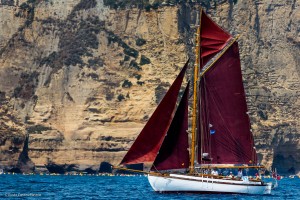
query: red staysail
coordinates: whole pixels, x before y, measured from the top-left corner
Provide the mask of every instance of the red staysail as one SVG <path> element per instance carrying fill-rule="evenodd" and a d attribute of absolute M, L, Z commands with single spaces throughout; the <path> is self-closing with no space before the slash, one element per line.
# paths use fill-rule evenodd
<path fill-rule="evenodd" d="M 177 100 L 179 92 L 189 60 L 187 62 L 176 79 L 173 83 L 168 91 L 164 97 L 139 135 L 123 159 L 121 164 L 129 164 L 150 162 L 154 161 L 160 148 L 166 134 L 171 124 L 174 114 Z"/>
<path fill-rule="evenodd" d="M 200 88 L 201 94 L 200 101 L 201 107 L 200 126 L 202 126 L 203 134 L 203 152 L 210 153 L 210 156 L 214 159 L 209 163 L 218 164 L 250 164 L 256 161 L 256 153 L 254 149 L 253 138 L 252 134 L 250 131 L 250 121 L 247 112 L 247 107 L 242 78 L 238 45 L 236 41 L 201 79 Z M 200 152 L 198 160 L 200 163 Z"/>
<path fill-rule="evenodd" d="M 186 88 L 182 98 L 176 112 L 170 127 L 160 149 L 151 169 L 152 171 L 158 170 L 177 169 L 188 168 L 189 164 L 188 139 L 187 128 L 188 130 L 188 107 L 189 87 L 189 83 Z"/>
<path fill-rule="evenodd" d="M 221 50 L 223 49 L 227 42 L 231 39 L 231 35 L 229 34 L 221 28 L 213 21 L 202 11 L 201 20 L 201 37 L 200 41 L 201 53 L 201 66 L 203 66 L 215 55 Z"/>

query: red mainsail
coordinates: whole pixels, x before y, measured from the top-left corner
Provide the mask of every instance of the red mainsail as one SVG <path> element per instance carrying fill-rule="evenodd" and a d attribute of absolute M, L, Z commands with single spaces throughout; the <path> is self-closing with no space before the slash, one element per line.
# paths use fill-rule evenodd
<path fill-rule="evenodd" d="M 213 21 L 202 11 L 201 20 L 201 32 L 200 36 L 201 58 L 201 63 L 200 61 L 201 66 L 203 66 L 215 55 L 221 50 L 222 50 L 228 41 L 232 38 L 230 34 L 229 34 L 220 27 Z"/>
<path fill-rule="evenodd" d="M 201 79 L 200 88 L 201 93 L 200 100 L 200 124 L 202 132 L 200 135 L 203 144 L 202 148 L 204 153 L 209 153 L 212 161 L 208 163 L 216 164 L 248 164 L 256 162 L 256 153 L 254 149 L 253 138 L 252 134 L 250 131 L 250 121 L 247 112 L 247 107 L 242 78 L 238 45 L 236 41 L 207 72 Z M 201 155 L 199 151 L 199 156 L 198 161 L 201 162 Z"/>
<path fill-rule="evenodd" d="M 151 169 L 153 171 L 157 170 L 180 169 L 189 167 L 189 155 L 188 146 L 189 148 L 187 131 L 188 129 L 188 106 L 189 88 L 189 84 L 188 84 L 183 95 L 174 117 L 170 127 L 160 149 Z"/>
<path fill-rule="evenodd" d="M 187 62 L 176 79 L 173 83 L 168 91 L 162 100 L 137 138 L 121 162 L 121 164 L 129 164 L 150 162 L 154 162 L 155 159 L 164 139 L 167 132 L 171 124 L 175 111 L 177 99 L 188 64 L 189 60 Z"/>

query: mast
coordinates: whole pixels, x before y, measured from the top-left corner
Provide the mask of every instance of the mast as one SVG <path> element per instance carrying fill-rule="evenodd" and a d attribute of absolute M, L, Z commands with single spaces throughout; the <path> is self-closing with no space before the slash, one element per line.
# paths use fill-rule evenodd
<path fill-rule="evenodd" d="M 196 42 L 195 51 L 195 58 L 194 73 L 193 92 L 193 104 L 192 123 L 192 131 L 191 150 L 190 169 L 190 174 L 194 173 L 195 165 L 194 167 L 195 162 L 196 144 L 197 122 L 197 118 L 198 112 L 197 114 L 198 90 L 198 74 L 200 67 L 200 44 L 201 22 L 202 8 L 200 8 L 200 11 L 199 24 L 197 28 L 196 39 L 195 44 Z M 201 151 L 202 154 L 202 145 L 200 145 Z"/>

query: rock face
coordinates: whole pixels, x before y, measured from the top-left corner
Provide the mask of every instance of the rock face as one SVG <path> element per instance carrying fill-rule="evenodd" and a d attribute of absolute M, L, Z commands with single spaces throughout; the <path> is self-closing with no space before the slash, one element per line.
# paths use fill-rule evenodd
<path fill-rule="evenodd" d="M 102 163 L 118 164 L 178 73 L 188 57 L 192 57 L 193 37 L 194 30 L 191 25 L 195 23 L 196 15 L 201 4 L 212 18 L 232 34 L 241 34 L 240 47 L 244 82 L 255 141 L 261 162 L 268 167 L 276 167 L 280 173 L 299 173 L 300 165 L 299 119 L 300 93 L 300 29 L 300 7 L 298 1 L 260 1 L 250 2 L 245 0 L 233 1 L 207 1 L 183 3 L 178 4 L 174 1 L 157 3 L 142 1 L 128 3 L 120 1 L 85 0 L 13 1 L 2 0 L 0 7 L 0 143 L 0 167 L 13 168 L 27 162 L 30 167 L 20 169 L 30 170 L 32 164 L 39 165 L 63 166 L 64 169 L 97 171 Z M 29 135 L 27 144 L 29 148 L 23 148 L 27 134 Z M 26 149 L 24 162 L 24 149 Z"/>

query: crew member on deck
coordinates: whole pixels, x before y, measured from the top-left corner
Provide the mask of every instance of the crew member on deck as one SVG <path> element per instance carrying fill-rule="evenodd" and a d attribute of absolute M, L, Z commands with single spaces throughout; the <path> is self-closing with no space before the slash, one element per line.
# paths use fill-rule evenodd
<path fill-rule="evenodd" d="M 240 179 L 242 178 L 243 174 L 242 169 L 240 167 L 238 170 L 237 178 Z"/>
<path fill-rule="evenodd" d="M 226 177 L 230 178 L 234 178 L 233 173 L 231 171 L 230 174 Z"/>
<path fill-rule="evenodd" d="M 218 171 L 215 169 L 213 169 L 211 173 L 212 175 L 217 176 L 218 176 Z"/>
<path fill-rule="evenodd" d="M 259 174 L 257 172 L 255 175 L 256 180 L 259 180 L 260 178 Z"/>

